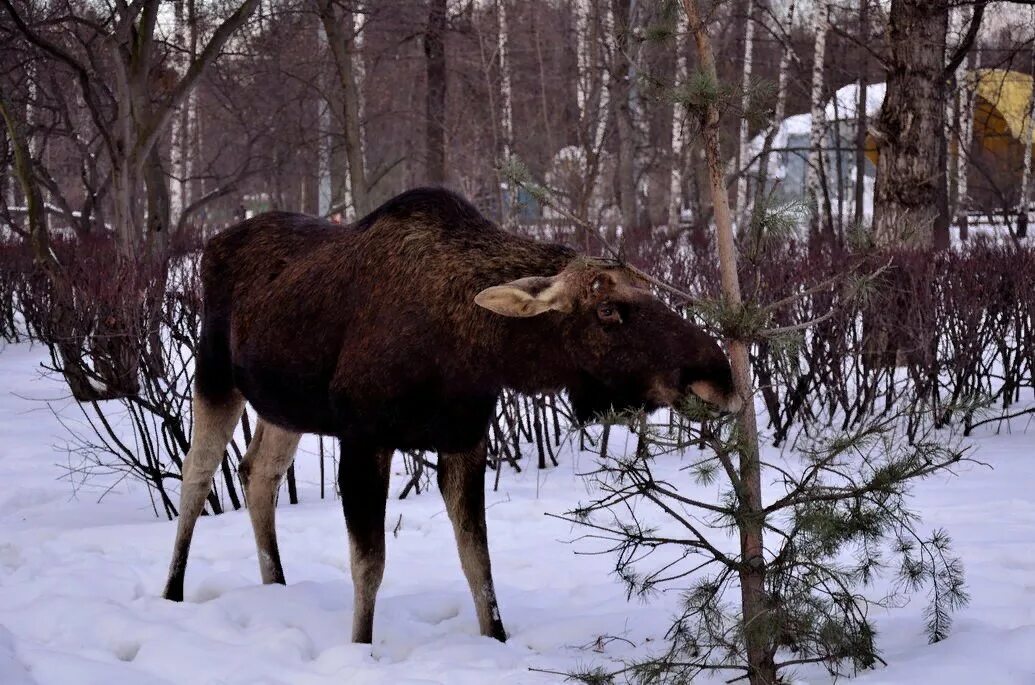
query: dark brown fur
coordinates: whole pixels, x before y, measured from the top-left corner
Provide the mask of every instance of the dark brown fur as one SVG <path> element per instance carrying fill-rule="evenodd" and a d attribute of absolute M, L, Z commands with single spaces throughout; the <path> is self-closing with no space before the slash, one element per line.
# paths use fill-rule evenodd
<path fill-rule="evenodd" d="M 397 449 L 433 449 L 469 466 L 455 477 L 447 465 L 444 483 L 455 483 L 456 512 L 450 509 L 464 558 L 463 530 L 481 525 L 469 544 L 484 547 L 483 440 L 500 391 L 506 387 L 525 392 L 568 390 L 580 420 L 611 408 L 654 407 L 681 399 L 695 382 L 707 384 L 709 398 L 733 406 L 735 398 L 728 361 L 715 341 L 656 300 L 635 276 L 622 267 L 582 258 L 566 247 L 539 243 L 501 231 L 458 195 L 439 189 L 415 189 L 394 198 L 351 227 L 344 228 L 301 214 L 267 213 L 233 227 L 207 243 L 202 263 L 205 311 L 197 364 L 197 395 L 215 407 L 242 395 L 264 420 L 295 433 L 313 432 L 337 436 L 342 440 L 342 494 L 355 554 L 383 555 L 383 472 L 374 466 L 380 454 Z M 564 272 L 564 308 L 522 318 L 501 315 L 476 304 L 475 297 L 485 289 L 533 276 L 552 277 Z M 478 576 L 491 589 L 486 551 L 482 561 L 463 564 L 473 590 Z M 502 623 L 485 626 L 488 609 L 478 604 L 483 631 L 503 639 Z M 533 296 L 552 282 L 545 278 L 527 287 Z M 359 639 L 370 640 L 369 630 L 359 630 Z"/>

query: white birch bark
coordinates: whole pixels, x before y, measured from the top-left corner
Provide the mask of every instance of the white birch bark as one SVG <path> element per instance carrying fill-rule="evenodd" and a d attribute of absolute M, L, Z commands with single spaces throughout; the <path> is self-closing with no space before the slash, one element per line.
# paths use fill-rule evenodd
<path fill-rule="evenodd" d="M 36 116 L 35 102 L 37 97 L 37 72 L 35 63 L 31 63 L 26 66 L 27 84 L 27 96 L 25 112 L 25 126 L 27 134 L 26 144 L 28 148 L 30 158 L 35 159 L 40 155 L 40 142 L 35 132 Z M 49 192 L 41 188 L 41 198 L 43 202 L 43 220 L 46 224 L 48 214 L 46 209 Z M 26 197 L 26 207 L 29 201 Z"/>
<path fill-rule="evenodd" d="M 366 73 L 363 57 L 363 33 L 365 13 L 357 10 L 346 15 L 350 25 L 345 28 L 355 36 L 353 43 L 355 59 L 351 62 L 355 79 L 355 95 L 360 124 L 359 133 L 360 159 L 365 160 L 365 128 L 362 124 L 365 117 L 365 101 L 363 94 Z M 353 200 L 351 168 L 346 163 L 343 187 L 343 197 L 339 200 L 345 207 L 343 214 L 346 222 L 354 221 L 357 217 L 356 207 Z"/>
<path fill-rule="evenodd" d="M 503 154 L 505 159 L 510 159 L 513 134 L 513 127 L 511 82 L 509 64 L 509 37 L 506 4 L 506 0 L 497 0 L 496 4 L 497 12 L 497 49 L 499 57 L 502 119 L 503 145 Z"/>
<path fill-rule="evenodd" d="M 956 199 L 956 213 L 958 217 L 967 211 L 969 189 L 968 185 L 969 157 L 973 139 L 976 93 L 975 88 L 976 84 L 969 77 L 959 80 L 961 102 L 960 113 L 960 138 L 958 142 L 957 153 L 955 161 L 956 165 L 957 188 Z M 966 63 L 966 71 L 970 72 L 973 68 L 973 56 L 968 56 Z"/>
<path fill-rule="evenodd" d="M 755 0 L 748 0 L 747 6 L 742 81 L 741 117 L 739 135 L 738 160 L 738 168 L 739 174 L 737 182 L 736 203 L 737 230 L 741 230 L 748 214 L 748 175 L 746 167 L 748 163 L 748 123 L 746 114 L 750 104 L 750 92 L 753 64 L 754 32 L 754 10 Z"/>
<path fill-rule="evenodd" d="M 588 104 L 591 86 L 591 76 L 590 72 L 592 63 L 589 48 L 588 32 L 589 28 L 589 9 L 587 0 L 573 0 L 572 5 L 575 25 L 576 51 L 576 100 L 580 122 L 584 121 L 587 115 Z"/>
<path fill-rule="evenodd" d="M 195 95 L 191 93 L 173 118 L 170 151 L 173 180 L 169 188 L 169 204 L 172 219 L 174 226 L 190 201 L 188 179 L 190 175 L 189 163 L 190 153 L 190 111 Z M 188 57 L 191 41 L 186 32 L 194 30 L 193 24 L 189 26 L 185 16 L 187 0 L 177 0 L 173 10 L 173 35 L 179 49 L 173 56 L 173 67 L 179 76 L 183 75 L 192 56 Z"/>
<path fill-rule="evenodd" d="M 682 193 L 684 159 L 686 110 L 678 101 L 673 106 L 671 151 L 672 161 L 670 175 L 670 188 L 668 214 L 668 230 L 670 235 L 674 235 L 679 223 L 682 206 Z M 687 80 L 687 60 L 682 45 L 688 30 L 685 13 L 680 12 L 677 19 L 675 47 L 676 51 L 676 70 L 674 84 L 677 88 Z"/>
<path fill-rule="evenodd" d="M 601 79 L 599 101 L 593 139 L 594 149 L 599 150 L 602 146 L 609 116 L 610 106 L 609 90 L 610 76 L 609 71 L 604 65 L 600 63 Z M 604 2 L 599 41 L 603 53 L 611 52 L 613 47 L 612 39 L 614 27 L 610 3 Z"/>
<path fill-rule="evenodd" d="M 182 207 L 186 208 L 194 198 L 203 196 L 206 191 L 204 177 L 192 182 L 195 166 L 201 155 L 201 130 L 198 113 L 199 104 L 197 90 L 192 88 L 184 104 L 186 115 L 183 120 L 183 129 L 181 133 L 181 149 L 182 167 L 179 171 L 179 176 L 184 179 L 182 195 Z M 183 0 L 187 5 L 186 29 L 187 51 L 189 62 L 185 63 L 183 68 L 186 72 L 187 65 L 194 62 L 198 55 L 198 41 L 196 0 Z"/>
<path fill-rule="evenodd" d="M 1022 135 L 1022 141 L 1024 152 L 1024 160 L 1017 211 L 1019 216 L 1023 214 L 1024 218 L 1024 225 L 1030 232 L 1030 226 L 1028 225 L 1029 205 L 1032 187 L 1033 155 L 1032 137 L 1035 132 L 1035 69 L 1033 69 L 1032 91 L 1029 99 L 1027 115 Z M 1031 27 L 1035 27 L 1035 9 L 1033 7 Z M 1035 41 L 1033 41 L 1032 60 L 1035 65 Z"/>
<path fill-rule="evenodd" d="M 817 0 L 814 25 L 815 37 L 811 92 L 811 118 L 810 146 L 806 174 L 806 196 L 817 212 L 817 216 L 821 216 L 820 165 L 822 161 L 821 149 L 825 132 L 825 104 L 823 100 L 824 84 L 824 69 L 826 45 L 826 38 L 829 26 L 829 0 Z"/>
<path fill-rule="evenodd" d="M 957 144 L 955 159 L 951 153 L 951 147 L 945 158 L 947 186 L 950 190 L 955 184 L 959 198 L 958 171 L 958 158 L 961 153 L 960 143 L 962 139 L 962 135 L 960 111 L 964 108 L 964 96 L 961 78 L 964 74 L 964 67 L 962 63 L 956 70 L 953 75 L 959 95 L 957 107 L 957 99 L 950 94 L 945 103 L 946 112 L 945 119 L 945 140 L 950 142 L 955 140 Z M 960 39 L 965 17 L 965 8 L 957 7 L 949 10 L 949 23 L 945 55 L 946 62 L 956 50 Z M 954 215 L 953 207 L 950 207 L 950 218 Z"/>
<path fill-rule="evenodd" d="M 608 121 L 610 105 L 608 90 L 609 82 L 609 73 L 600 56 L 610 50 L 613 25 L 610 3 L 604 2 L 600 7 L 599 27 L 594 31 L 591 0 L 573 0 L 576 34 L 577 78 L 576 97 L 580 120 L 586 132 L 584 160 L 588 161 L 602 145 Z M 594 83 L 599 74 L 599 86 Z"/>
<path fill-rule="evenodd" d="M 317 212 L 319 216 L 327 216 L 330 212 L 333 199 L 331 161 L 332 142 L 331 131 L 332 120 L 331 113 L 332 102 L 326 96 L 318 101 L 319 115 L 318 120 L 317 163 L 318 189 Z M 327 37 L 318 20 L 315 27 L 317 44 L 321 53 L 327 50 Z M 329 87 L 334 81 L 333 77 L 325 76 L 324 93 L 332 92 Z"/>

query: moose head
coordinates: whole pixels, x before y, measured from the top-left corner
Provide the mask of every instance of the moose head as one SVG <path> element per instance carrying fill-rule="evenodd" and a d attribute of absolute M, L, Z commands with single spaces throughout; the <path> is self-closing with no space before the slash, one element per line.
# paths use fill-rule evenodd
<path fill-rule="evenodd" d="M 476 304 L 499 315 L 518 318 L 552 316 L 556 324 L 556 351 L 566 356 L 571 373 L 567 386 L 578 421 L 584 422 L 610 410 L 653 409 L 663 406 L 679 406 L 690 393 L 726 412 L 737 412 L 743 402 L 734 389 L 730 363 L 715 339 L 673 311 L 651 293 L 646 282 L 627 267 L 602 261 L 577 259 L 556 275 L 527 277 L 482 290 L 475 298 Z"/>

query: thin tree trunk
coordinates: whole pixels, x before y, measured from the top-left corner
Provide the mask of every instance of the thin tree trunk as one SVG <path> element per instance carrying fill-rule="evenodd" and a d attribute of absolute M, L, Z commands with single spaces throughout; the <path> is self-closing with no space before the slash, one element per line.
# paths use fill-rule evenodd
<path fill-rule="evenodd" d="M 360 98 L 355 65 L 356 26 L 354 20 L 354 13 L 350 7 L 344 6 L 339 13 L 336 0 L 316 0 L 318 10 L 336 68 L 340 87 L 341 103 L 340 114 L 345 152 L 348 164 L 349 185 L 353 207 L 358 215 L 366 214 L 370 210 L 369 193 L 360 116 Z"/>
<path fill-rule="evenodd" d="M 497 14 L 497 46 L 499 62 L 501 103 L 502 113 L 503 151 L 505 159 L 510 157 L 513 137 L 513 121 L 509 50 L 509 34 L 506 4 L 506 0 L 497 0 L 496 4 Z"/>
<path fill-rule="evenodd" d="M 824 70 L 826 50 L 826 38 L 829 28 L 829 17 L 830 9 L 829 0 L 818 0 L 814 25 L 815 39 L 814 43 L 811 94 L 811 125 L 809 155 L 806 170 L 806 197 L 815 211 L 813 223 L 813 232 L 817 233 L 821 221 L 825 231 L 832 231 L 832 222 L 829 217 L 824 217 L 826 203 L 822 201 L 821 179 L 824 175 L 821 166 L 823 162 L 822 148 L 825 135 Z"/>
<path fill-rule="evenodd" d="M 509 33 L 507 17 L 506 0 L 496 0 L 497 38 L 497 51 L 500 83 L 500 87 L 502 155 L 504 160 L 508 160 L 512 157 L 513 125 L 512 101 L 509 50 Z M 514 217 L 517 201 L 516 193 L 518 189 L 514 186 L 508 196 L 504 198 L 502 213 L 504 224 L 509 225 Z"/>
<path fill-rule="evenodd" d="M 170 154 L 171 170 L 174 178 L 170 190 L 170 212 L 178 218 L 190 201 L 188 190 L 190 171 L 188 167 L 191 136 L 189 128 L 189 100 L 186 106 L 182 105 L 172 123 Z M 173 39 L 179 50 L 173 57 L 173 67 L 179 75 L 186 70 L 187 61 L 184 57 L 186 52 L 185 47 L 189 40 L 186 34 L 188 24 L 186 14 L 185 0 L 176 0 L 174 7 Z"/>
<path fill-rule="evenodd" d="M 146 254 L 157 255 L 164 255 L 170 243 L 171 215 L 170 195 L 162 163 L 159 145 L 155 144 L 150 150 L 144 165 L 144 175 L 147 203 L 147 229 L 146 233 L 147 247 Z"/>
<path fill-rule="evenodd" d="M 1033 68 L 1032 73 L 1033 77 L 1032 88 L 1027 109 L 1027 116 L 1022 134 L 1023 156 L 1023 168 L 1017 208 L 1018 217 L 1017 238 L 1027 238 L 1029 224 L 1030 202 L 1032 186 L 1033 148 L 1033 132 L 1035 132 L 1035 43 L 1033 43 L 1033 50 L 1031 55 Z M 1035 7 L 1032 11 L 1032 26 L 1035 26 Z"/>
<path fill-rule="evenodd" d="M 741 110 L 738 151 L 738 168 L 740 172 L 737 181 L 736 207 L 737 211 L 737 231 L 744 231 L 749 214 L 748 199 L 748 175 L 746 167 L 748 163 L 749 150 L 748 127 L 748 110 L 750 106 L 750 95 L 753 64 L 753 59 L 755 24 L 753 16 L 755 0 L 747 0 L 746 23 L 745 31 L 742 76 L 742 85 Z"/>
<path fill-rule="evenodd" d="M 35 175 L 26 126 L 16 118 L 13 108 L 0 89 L 0 116 L 3 120 L 9 145 L 13 150 L 14 163 L 13 170 L 24 196 L 27 210 L 28 234 L 36 263 L 49 273 L 56 273 L 57 263 L 50 246 L 47 218 L 41 191 Z"/>
<path fill-rule="evenodd" d="M 184 201 L 185 208 L 196 198 L 205 195 L 205 178 L 199 174 L 193 179 L 195 168 L 202 164 L 202 132 L 199 116 L 199 100 L 197 92 L 192 89 L 186 98 L 186 106 L 182 108 L 186 113 L 186 137 L 184 143 L 185 175 L 188 179 Z M 194 64 L 198 57 L 199 40 L 197 0 L 187 0 L 188 44 L 190 63 Z"/>
<path fill-rule="evenodd" d="M 317 214 L 321 216 L 329 216 L 334 199 L 333 194 L 332 164 L 336 161 L 344 162 L 339 170 L 339 176 L 343 175 L 347 176 L 347 158 L 341 159 L 333 154 L 332 118 L 331 111 L 337 104 L 343 113 L 344 110 L 336 100 L 331 78 L 323 77 L 325 95 L 317 101 L 318 110 L 317 159 L 318 193 Z M 330 41 L 325 26 L 316 29 L 316 44 L 326 47 Z M 338 83 L 340 88 L 340 77 Z"/>
<path fill-rule="evenodd" d="M 768 610 L 765 584 L 766 574 L 763 536 L 764 516 L 762 512 L 761 479 L 757 429 L 752 396 L 752 384 L 747 344 L 742 340 L 730 338 L 727 342 L 736 390 L 745 403 L 737 417 L 740 434 L 739 483 L 734 483 L 739 501 L 737 523 L 740 533 L 740 560 L 741 608 L 748 663 L 748 678 L 751 685 L 775 685 L 777 680 L 774 650 L 764 628 Z M 735 244 L 720 143 L 720 114 L 714 101 L 705 105 L 702 134 L 704 141 L 716 229 L 722 289 L 726 306 L 735 309 L 742 306 L 736 262 Z M 704 76 L 716 84 L 718 80 L 711 44 L 699 10 L 697 0 L 682 0 L 697 47 L 699 67 Z"/>
<path fill-rule="evenodd" d="M 961 240 L 966 241 L 969 237 L 969 162 L 973 137 L 976 96 L 975 83 L 970 79 L 969 74 L 973 68 L 974 55 L 970 54 L 967 59 L 964 78 L 956 84 L 960 94 L 960 136 L 957 147 L 956 164 L 956 179 L 957 183 L 955 207 L 955 214 Z"/>
<path fill-rule="evenodd" d="M 857 84 L 855 160 L 854 211 L 853 223 L 857 228 L 863 225 L 864 219 L 866 155 L 865 150 L 868 129 L 867 96 L 869 73 L 869 52 L 860 47 L 856 52 L 860 74 Z M 859 40 L 867 41 L 869 37 L 869 0 L 859 0 Z"/>
<path fill-rule="evenodd" d="M 631 0 L 612 0 L 613 37 L 616 48 L 612 56 L 612 77 L 609 83 L 611 98 L 616 106 L 616 130 L 618 137 L 618 187 L 624 239 L 628 239 L 639 227 L 639 207 L 636 184 L 637 180 L 635 155 L 636 151 L 633 94 L 632 82 L 635 76 L 631 64 L 634 49 L 631 39 Z"/>
<path fill-rule="evenodd" d="M 671 157 L 668 220 L 667 228 L 669 235 L 674 237 L 678 230 L 682 205 L 683 169 L 685 162 L 685 128 L 687 112 L 685 107 L 678 102 L 673 104 L 672 123 Z M 677 20 L 675 45 L 676 55 L 676 68 L 674 86 L 677 88 L 684 84 L 688 75 L 686 55 L 681 41 L 686 35 L 687 25 L 685 15 L 680 13 Z"/>
<path fill-rule="evenodd" d="M 447 80 L 445 45 L 445 37 L 447 13 L 447 0 L 429 0 L 429 14 L 427 27 L 424 38 L 424 48 L 426 59 L 427 92 L 426 103 L 426 176 L 429 183 L 444 184 L 446 180 L 445 143 L 445 127 Z"/>
<path fill-rule="evenodd" d="M 544 60 L 542 50 L 542 43 L 539 25 L 540 21 L 540 6 L 537 2 L 532 9 L 532 29 L 536 55 L 538 80 L 540 99 L 541 111 L 548 152 L 552 155 L 555 151 L 552 129 L 549 114 L 550 110 L 547 98 L 547 90 Z"/>
<path fill-rule="evenodd" d="M 611 101 L 609 97 L 610 74 L 602 57 L 612 49 L 612 19 L 609 2 L 603 2 L 593 5 L 587 0 L 573 0 L 572 7 L 575 22 L 577 67 L 576 84 L 576 98 L 579 114 L 579 124 L 577 134 L 582 147 L 585 172 L 579 195 L 576 201 L 576 215 L 591 221 L 590 208 L 597 182 L 600 158 L 609 127 Z M 591 246 L 588 233 L 582 225 L 576 225 L 576 243 L 588 250 Z M 590 12 L 593 6 L 598 11 L 594 14 Z"/>

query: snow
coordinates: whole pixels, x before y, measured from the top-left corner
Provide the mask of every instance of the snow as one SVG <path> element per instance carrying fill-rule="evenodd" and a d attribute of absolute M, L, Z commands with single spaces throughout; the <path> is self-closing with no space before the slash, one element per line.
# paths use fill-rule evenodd
<path fill-rule="evenodd" d="M 854 83 L 839 88 L 834 95 L 825 105 L 825 119 L 829 122 L 840 120 L 848 120 L 853 121 L 857 120 L 858 91 L 858 85 Z M 886 93 L 886 84 L 882 82 L 867 85 L 866 94 L 866 116 L 871 119 L 879 113 Z"/>
<path fill-rule="evenodd" d="M 480 636 L 442 502 L 435 491 L 397 500 L 403 480 L 395 474 L 388 515 L 387 567 L 377 606 L 374 646 L 348 643 L 352 598 L 344 527 L 338 503 L 318 499 L 315 460 L 304 443 L 297 466 L 303 504 L 278 509 L 278 527 L 288 586 L 260 586 L 255 550 L 246 513 L 236 512 L 200 520 L 187 576 L 186 601 L 180 605 L 160 599 L 175 524 L 156 520 L 142 486 L 123 481 L 102 497 L 111 482 L 69 483 L 61 427 L 44 400 L 66 421 L 78 415 L 59 382 L 38 376 L 44 350 L 16 344 L 0 350 L 0 661 L 0 683 L 7 685 L 186 683 L 524 684 L 562 682 L 561 676 L 531 670 L 563 671 L 643 653 L 660 639 L 679 598 L 666 593 L 646 604 L 626 600 L 624 588 L 610 576 L 611 555 L 575 554 L 600 550 L 567 523 L 543 514 L 565 512 L 589 494 L 579 472 L 593 467 L 592 456 L 564 450 L 559 468 L 503 473 L 499 492 L 487 492 L 491 552 L 501 611 L 511 639 L 504 645 Z M 937 682 L 941 685 L 1035 683 L 1035 500 L 1030 493 L 1035 474 L 1035 425 L 1018 418 L 996 435 L 992 427 L 972 440 L 975 458 L 989 465 L 962 464 L 956 477 L 938 477 L 918 485 L 916 502 L 928 528 L 947 527 L 967 567 L 971 605 L 958 615 L 951 638 L 929 647 L 923 632 L 923 596 L 876 617 L 886 667 L 858 676 L 861 685 Z M 801 669 L 795 683 L 831 683 L 822 669 Z M 673 479 L 685 463 L 674 457 L 666 467 Z M 632 642 L 598 640 L 610 634 Z"/>

